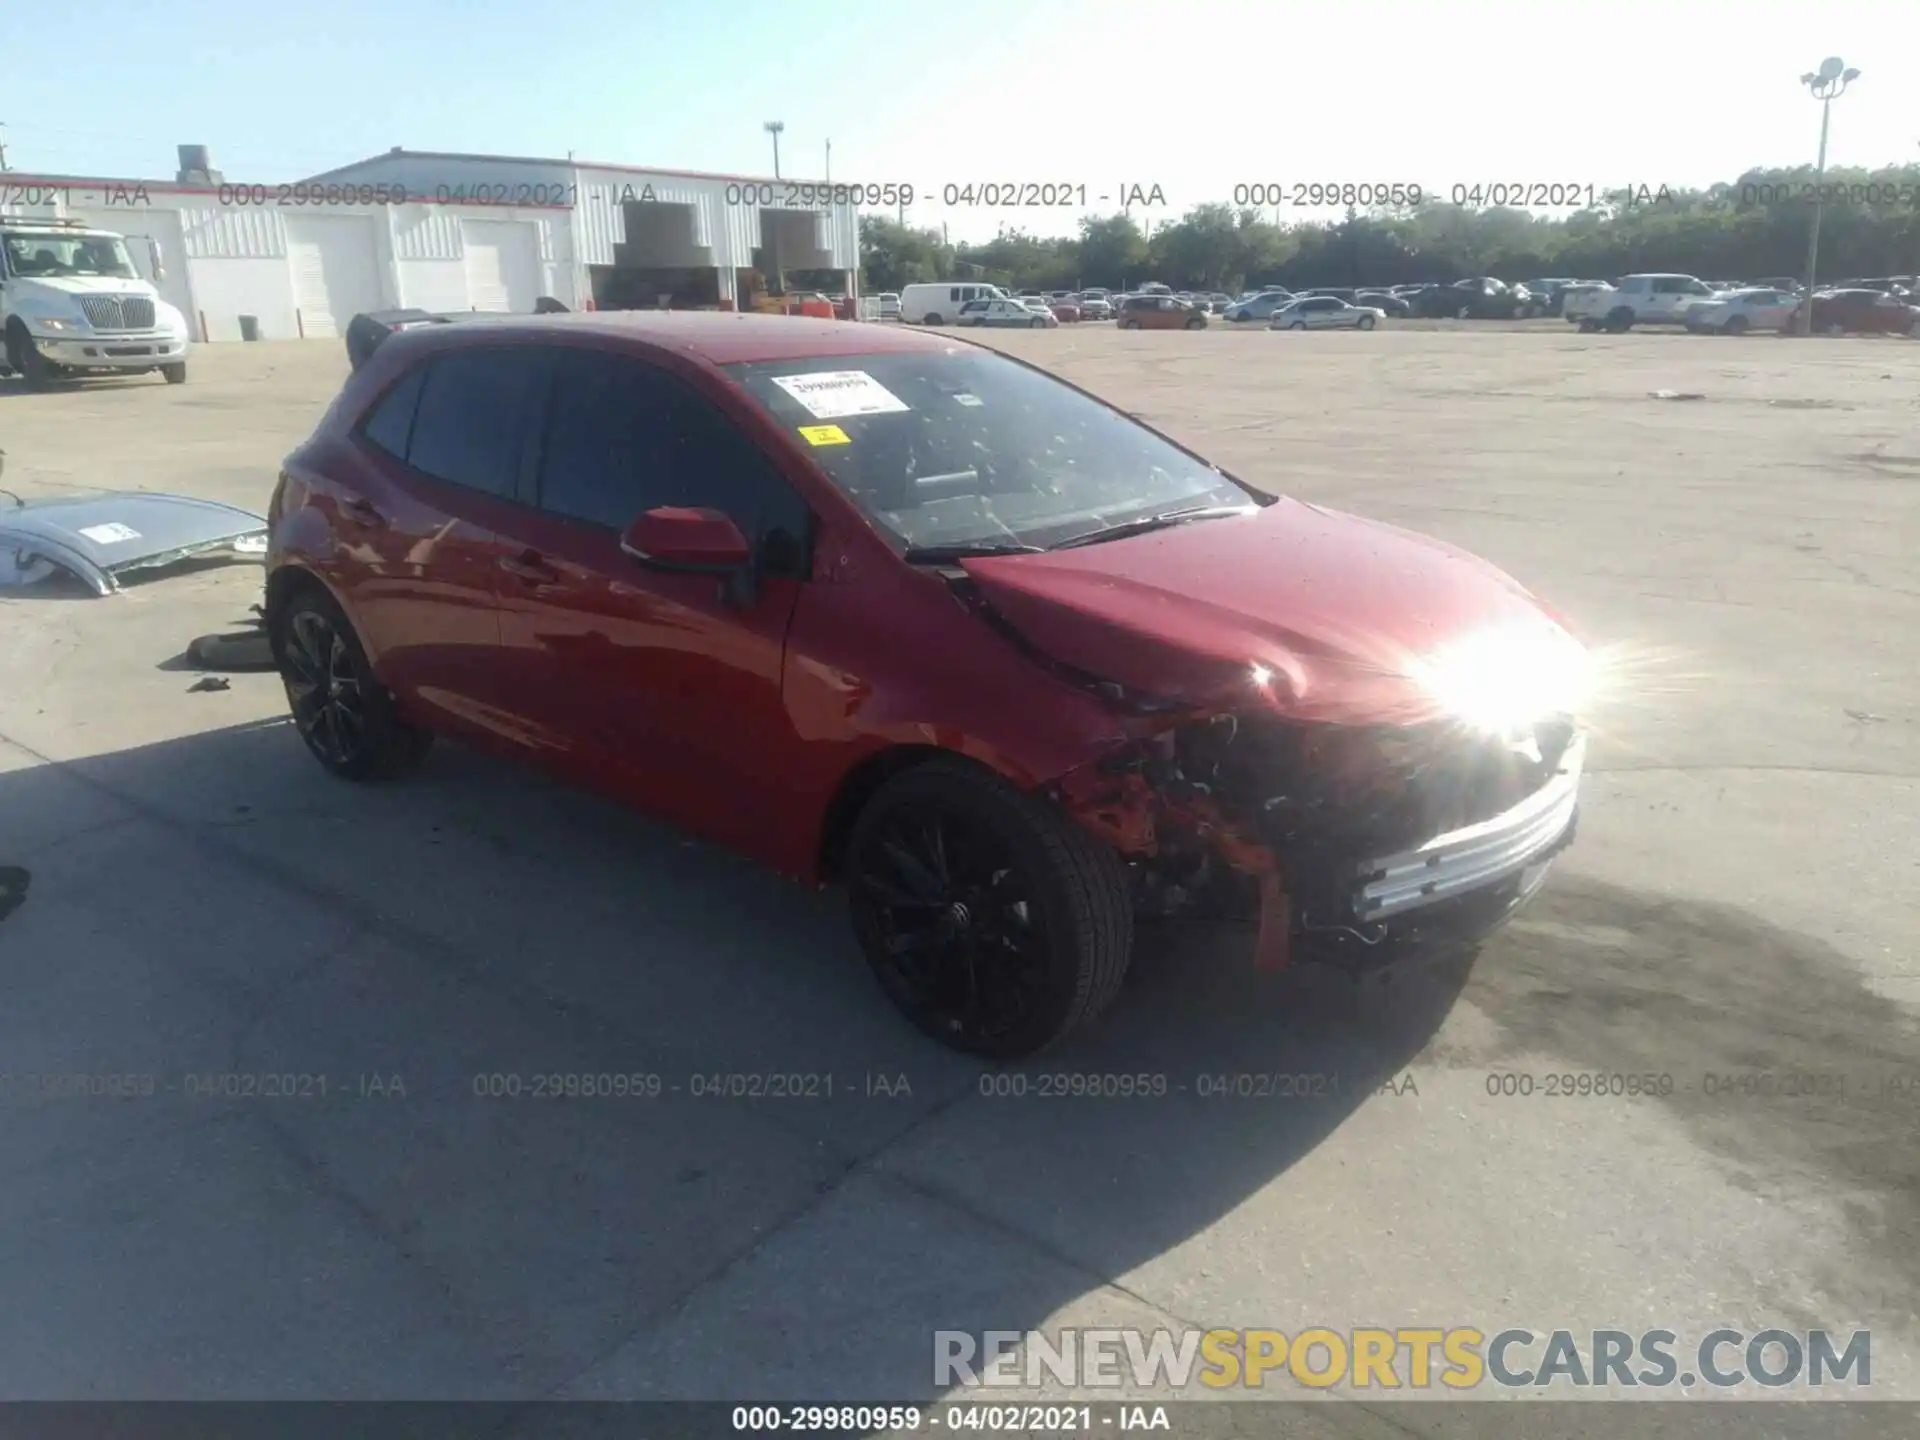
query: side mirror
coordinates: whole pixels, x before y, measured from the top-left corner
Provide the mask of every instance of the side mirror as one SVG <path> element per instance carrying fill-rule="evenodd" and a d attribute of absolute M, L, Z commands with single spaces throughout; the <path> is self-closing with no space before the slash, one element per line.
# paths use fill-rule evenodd
<path fill-rule="evenodd" d="M 717 510 L 661 506 L 639 516 L 622 535 L 622 550 L 643 564 L 666 570 L 718 573 L 736 570 L 747 565 L 751 557 L 751 546 L 733 520 Z"/>

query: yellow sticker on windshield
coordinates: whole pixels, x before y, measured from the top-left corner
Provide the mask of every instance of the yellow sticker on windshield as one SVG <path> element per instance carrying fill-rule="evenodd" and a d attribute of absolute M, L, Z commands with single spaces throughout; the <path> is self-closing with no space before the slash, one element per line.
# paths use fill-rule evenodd
<path fill-rule="evenodd" d="M 798 428 L 798 432 L 812 447 L 847 444 L 851 443 L 849 437 L 840 426 L 830 425 L 804 426 Z"/>

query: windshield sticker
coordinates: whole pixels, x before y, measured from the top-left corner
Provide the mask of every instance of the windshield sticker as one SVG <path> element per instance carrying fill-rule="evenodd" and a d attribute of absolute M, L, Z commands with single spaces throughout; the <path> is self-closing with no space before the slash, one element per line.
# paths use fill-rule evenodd
<path fill-rule="evenodd" d="M 964 406 L 979 407 L 985 403 L 977 396 L 970 393 L 958 393 L 953 396 L 956 403 Z"/>
<path fill-rule="evenodd" d="M 139 532 L 119 522 L 109 522 L 81 528 L 77 533 L 98 544 L 110 544 L 140 539 Z"/>
<path fill-rule="evenodd" d="M 810 445 L 817 447 L 824 446 L 850 444 L 850 438 L 841 427 L 834 425 L 800 426 L 798 432 Z"/>
<path fill-rule="evenodd" d="M 773 381 L 818 419 L 827 420 L 871 414 L 905 412 L 911 408 L 862 370 L 774 377 Z"/>

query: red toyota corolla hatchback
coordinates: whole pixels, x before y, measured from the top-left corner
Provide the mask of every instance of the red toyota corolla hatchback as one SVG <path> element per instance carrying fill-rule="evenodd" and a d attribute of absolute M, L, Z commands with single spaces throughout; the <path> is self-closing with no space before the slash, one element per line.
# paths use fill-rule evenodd
<path fill-rule="evenodd" d="M 845 883 L 857 936 L 888 995 L 924 1030 L 965 1051 L 1003 1057 L 1032 1053 L 1098 1012 L 1122 984 L 1138 917 L 1225 910 L 1257 921 L 1260 964 L 1307 958 L 1366 965 L 1471 948 L 1527 898 L 1574 831 L 1584 743 L 1576 720 L 1586 652 L 1524 588 L 1481 560 L 1415 534 L 1254 490 L 1148 427 L 1042 370 L 948 335 L 791 317 L 618 313 L 487 320 L 395 333 L 355 372 L 311 439 L 288 458 L 273 500 L 266 614 L 298 730 L 323 766 L 351 780 L 393 776 L 420 760 L 435 732 L 531 761 L 814 884 Z"/>

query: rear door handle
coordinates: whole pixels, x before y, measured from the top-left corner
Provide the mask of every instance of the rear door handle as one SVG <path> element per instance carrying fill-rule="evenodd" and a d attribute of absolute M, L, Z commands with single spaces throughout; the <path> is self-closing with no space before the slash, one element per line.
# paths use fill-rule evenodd
<path fill-rule="evenodd" d="M 518 556 L 503 556 L 498 560 L 499 567 L 508 574 L 532 584 L 555 584 L 561 579 L 560 573 L 541 558 L 537 552 L 527 551 Z"/>
<path fill-rule="evenodd" d="M 341 508 L 345 516 L 350 520 L 358 524 L 371 527 L 382 527 L 386 525 L 386 517 L 368 500 L 362 497 L 354 497 L 344 501 Z"/>

